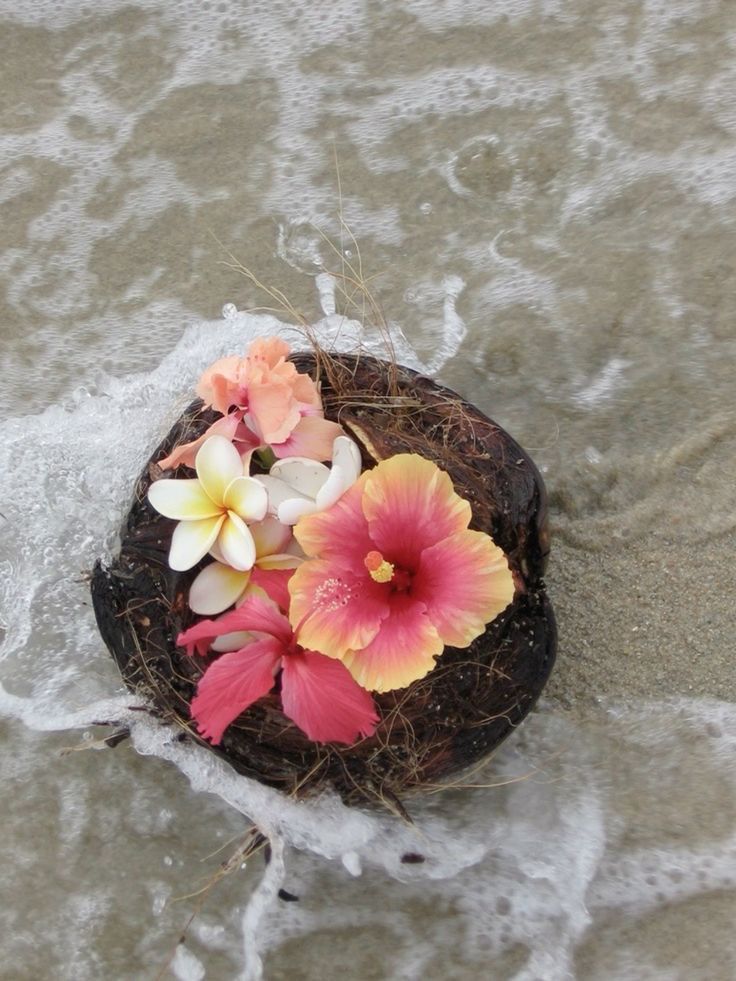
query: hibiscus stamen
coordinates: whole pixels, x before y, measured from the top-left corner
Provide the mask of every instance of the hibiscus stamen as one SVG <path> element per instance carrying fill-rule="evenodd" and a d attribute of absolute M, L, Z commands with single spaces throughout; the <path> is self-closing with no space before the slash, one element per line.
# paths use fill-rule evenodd
<path fill-rule="evenodd" d="M 379 551 L 374 550 L 367 553 L 364 559 L 364 564 L 373 580 L 379 583 L 388 583 L 393 579 L 395 568 L 393 564 L 384 559 L 382 555 Z"/>

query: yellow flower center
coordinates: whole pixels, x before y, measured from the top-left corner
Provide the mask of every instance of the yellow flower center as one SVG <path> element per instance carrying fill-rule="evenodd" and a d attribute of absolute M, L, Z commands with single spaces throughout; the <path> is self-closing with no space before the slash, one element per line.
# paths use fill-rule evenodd
<path fill-rule="evenodd" d="M 391 581 L 394 575 L 394 565 L 383 558 L 382 554 L 378 551 L 371 551 L 364 557 L 364 563 L 372 579 L 379 583 L 387 583 Z"/>

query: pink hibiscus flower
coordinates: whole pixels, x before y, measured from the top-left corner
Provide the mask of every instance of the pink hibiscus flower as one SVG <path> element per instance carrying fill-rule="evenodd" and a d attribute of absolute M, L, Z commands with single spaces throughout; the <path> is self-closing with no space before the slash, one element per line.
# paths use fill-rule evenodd
<path fill-rule="evenodd" d="M 469 529 L 471 506 L 455 493 L 450 477 L 431 462 L 415 454 L 399 454 L 366 472 L 330 510 L 301 518 L 293 532 L 308 558 L 290 578 L 290 618 L 303 644 L 342 661 L 360 685 L 369 690 L 382 692 L 405 687 L 428 673 L 445 645 L 466 648 L 513 599 L 514 585 L 506 557 L 489 535 Z"/>
<path fill-rule="evenodd" d="M 208 667 L 199 682 L 196 695 L 191 704 L 191 713 L 202 736 L 216 745 L 220 743 L 225 729 L 254 702 L 271 691 L 280 670 L 282 708 L 285 714 L 313 741 L 352 744 L 360 736 L 372 735 L 379 720 L 370 694 L 357 684 L 343 664 L 314 651 L 305 649 L 297 643 L 288 619 L 269 601 L 254 597 L 248 599 L 238 608 L 214 621 L 206 619 L 180 634 L 176 643 L 187 648 L 189 654 L 206 653 L 215 638 L 241 631 L 253 632 L 257 635 L 238 650 L 223 654 Z"/>

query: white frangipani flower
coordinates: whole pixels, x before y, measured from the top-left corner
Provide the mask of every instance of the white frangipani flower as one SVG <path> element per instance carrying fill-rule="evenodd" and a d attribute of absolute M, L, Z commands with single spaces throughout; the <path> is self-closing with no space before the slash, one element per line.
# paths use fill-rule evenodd
<path fill-rule="evenodd" d="M 200 615 L 211 616 L 221 613 L 233 605 L 239 605 L 249 594 L 268 595 L 261 588 L 269 573 L 295 569 L 303 560 L 303 554 L 294 540 L 291 528 L 281 523 L 274 517 L 269 516 L 249 528 L 255 544 L 256 556 L 252 569 L 245 571 L 232 568 L 226 563 L 216 546 L 211 551 L 217 560 L 202 569 L 190 586 L 188 603 L 193 612 Z"/>
<path fill-rule="evenodd" d="M 362 463 L 360 451 L 356 443 L 347 436 L 339 436 L 334 441 L 331 468 L 311 459 L 300 457 L 289 457 L 278 460 L 271 468 L 269 474 L 257 477 L 268 492 L 268 512 L 276 515 L 282 524 L 293 525 L 303 516 L 323 511 L 335 504 L 360 476 Z"/>
<path fill-rule="evenodd" d="M 191 568 L 214 547 L 231 568 L 243 571 L 251 569 L 256 559 L 256 547 L 247 523 L 261 520 L 267 512 L 267 495 L 263 484 L 247 475 L 241 456 L 231 442 L 223 436 L 215 435 L 208 439 L 198 451 L 195 462 L 196 479 L 162 479 L 151 484 L 147 495 L 151 505 L 164 516 L 180 521 L 173 533 L 168 563 L 175 571 L 185 571 Z M 250 464 L 246 457 L 245 468 Z"/>

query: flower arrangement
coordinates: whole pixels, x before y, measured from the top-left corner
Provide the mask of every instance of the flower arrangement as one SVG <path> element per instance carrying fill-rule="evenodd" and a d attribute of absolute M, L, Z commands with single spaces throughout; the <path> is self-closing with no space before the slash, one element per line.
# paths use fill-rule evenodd
<path fill-rule="evenodd" d="M 117 558 L 92 573 L 92 596 L 99 627 L 128 687 L 146 696 L 153 713 L 228 760 L 237 771 L 297 795 L 330 785 L 349 803 L 377 802 L 401 813 L 406 792 L 425 789 L 488 755 L 528 714 L 548 678 L 555 657 L 556 627 L 542 579 L 548 550 L 544 485 L 531 459 L 507 433 L 460 396 L 403 366 L 363 355 L 292 352 L 282 339 L 270 337 L 253 341 L 246 353 L 221 359 L 205 371 L 196 387 L 197 398 L 177 421 L 140 476 Z"/>
<path fill-rule="evenodd" d="M 227 727 L 256 702 L 278 686 L 284 714 L 313 741 L 349 744 L 373 735 L 381 719 L 370 693 L 403 690 L 432 671 L 446 644 L 466 649 L 513 600 L 514 583 L 507 559 L 490 535 L 470 528 L 471 505 L 457 494 L 449 476 L 431 461 L 415 453 L 398 453 L 363 470 L 360 447 L 339 425 L 326 419 L 315 382 L 286 359 L 290 350 L 282 340 L 256 339 L 245 356 L 221 359 L 203 374 L 196 392 L 219 416 L 200 437 L 176 448 L 161 461 L 161 467 L 193 467 L 197 477 L 158 479 L 148 488 L 148 501 L 160 514 L 176 521 L 168 558 L 171 569 L 184 572 L 211 557 L 190 585 L 188 604 L 194 614 L 224 614 L 195 623 L 179 635 L 177 644 L 209 659 L 191 703 L 191 714 L 201 735 L 218 745 Z M 262 467 L 276 457 L 267 473 L 249 474 L 255 457 Z"/>

